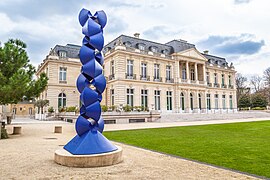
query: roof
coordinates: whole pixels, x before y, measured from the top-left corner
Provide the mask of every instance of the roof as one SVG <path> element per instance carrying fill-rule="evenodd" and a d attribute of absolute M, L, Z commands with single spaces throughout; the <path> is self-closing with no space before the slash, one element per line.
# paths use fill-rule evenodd
<path fill-rule="evenodd" d="M 171 46 L 164 44 L 147 40 L 134 37 L 123 35 L 121 35 L 115 39 L 106 45 L 105 45 L 104 49 L 106 50 L 107 48 L 112 49 L 114 48 L 119 41 L 125 45 L 129 47 L 138 48 L 138 44 L 143 44 L 145 47 L 146 52 L 148 50 L 152 47 L 156 47 L 157 48 L 157 52 L 162 53 L 163 50 L 167 50 L 171 55 L 171 53 L 173 50 Z"/>
<path fill-rule="evenodd" d="M 226 62 L 226 59 L 221 57 L 216 56 L 202 53 L 203 57 L 204 55 L 208 60 L 208 62 L 215 64 L 221 65 L 225 65 L 229 63 Z"/>
<path fill-rule="evenodd" d="M 157 52 L 160 53 L 164 53 L 164 51 L 166 51 L 168 55 L 190 49 L 194 48 L 196 49 L 195 45 L 183 40 L 173 40 L 169 42 L 164 44 L 134 37 L 129 36 L 125 35 L 120 35 L 120 36 L 116 38 L 103 47 L 105 52 L 116 47 L 119 43 L 125 45 L 126 47 L 137 48 L 138 48 L 139 44 L 143 45 L 145 47 L 145 51 L 150 51 L 152 47 L 155 47 Z M 67 57 L 70 58 L 79 58 L 79 54 L 80 48 L 82 46 L 72 44 L 68 44 L 65 46 L 61 45 L 57 45 L 53 48 L 52 52 L 59 54 L 59 51 L 64 51 L 67 53 Z M 225 58 L 220 57 L 212 55 L 201 53 L 202 55 L 208 59 L 209 63 L 212 63 L 220 65 L 224 65 L 228 64 Z"/>
<path fill-rule="evenodd" d="M 53 52 L 54 52 L 58 54 L 59 54 L 59 51 L 65 51 L 67 53 L 67 57 L 70 58 L 79 58 L 79 53 L 81 46 L 72 44 L 68 44 L 65 46 L 61 45 L 57 45 L 53 48 Z"/>

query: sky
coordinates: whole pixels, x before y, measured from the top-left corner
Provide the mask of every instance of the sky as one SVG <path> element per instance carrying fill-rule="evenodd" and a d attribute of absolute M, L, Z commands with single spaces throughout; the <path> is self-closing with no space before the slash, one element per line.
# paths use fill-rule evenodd
<path fill-rule="evenodd" d="M 140 38 L 158 42 L 165 43 L 175 39 L 182 39 L 194 44 L 199 51 L 209 50 L 209 54 L 225 57 L 229 63 L 232 61 L 238 72 L 248 76 L 255 74 L 262 74 L 265 69 L 270 66 L 270 13 L 269 9 L 270 5 L 270 0 L 178 0 L 101 0 L 4 0 L 0 0 L 0 42 L 3 43 L 12 38 L 17 38 L 23 40 L 28 46 L 27 51 L 32 64 L 36 66 L 42 62 L 51 49 L 57 44 L 63 45 L 70 44 L 76 44 L 80 45 L 83 37 L 78 20 L 78 13 L 83 8 L 89 9 L 93 13 L 99 10 L 104 10 L 108 17 L 108 23 L 104 30 L 105 44 L 122 34 L 133 36 L 137 32 L 141 34 Z"/>

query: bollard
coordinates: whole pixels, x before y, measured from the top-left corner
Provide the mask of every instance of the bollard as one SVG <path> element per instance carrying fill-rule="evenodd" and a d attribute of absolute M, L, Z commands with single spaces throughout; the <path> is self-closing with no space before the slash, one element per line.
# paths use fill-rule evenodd
<path fill-rule="evenodd" d="M 62 133 L 62 126 L 55 126 L 54 134 L 55 133 Z"/>
<path fill-rule="evenodd" d="M 13 135 L 17 135 L 21 134 L 21 131 L 22 127 L 20 126 L 14 126 L 13 129 Z"/>

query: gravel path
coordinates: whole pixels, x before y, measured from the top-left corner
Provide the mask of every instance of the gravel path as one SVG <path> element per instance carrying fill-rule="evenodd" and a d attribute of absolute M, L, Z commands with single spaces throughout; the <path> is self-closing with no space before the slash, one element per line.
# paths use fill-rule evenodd
<path fill-rule="evenodd" d="M 63 134 L 54 134 L 53 131 L 55 124 L 42 123 L 44 124 L 22 124 L 22 135 L 10 136 L 10 139 L 0 141 L 0 159 L 1 165 L 0 172 L 1 176 L 0 179 L 74 179 L 157 179 L 220 179 L 257 179 L 243 174 L 242 174 L 206 165 L 149 151 L 121 144 L 116 143 L 123 147 L 124 162 L 115 166 L 98 168 L 71 168 L 58 165 L 53 161 L 53 156 L 56 149 L 60 148 L 70 140 L 75 135 L 74 124 L 60 123 L 63 127 Z M 12 126 L 7 126 L 8 132 L 11 132 Z"/>

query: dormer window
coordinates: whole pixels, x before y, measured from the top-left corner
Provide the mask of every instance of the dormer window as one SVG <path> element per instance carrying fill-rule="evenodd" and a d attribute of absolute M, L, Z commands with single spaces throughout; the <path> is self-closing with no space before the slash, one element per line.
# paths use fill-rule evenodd
<path fill-rule="evenodd" d="M 166 49 L 164 50 L 162 50 L 162 52 L 164 55 L 168 55 L 169 53 L 170 52 Z"/>
<path fill-rule="evenodd" d="M 111 47 L 106 47 L 105 50 L 105 52 L 109 52 L 111 49 Z"/>
<path fill-rule="evenodd" d="M 59 51 L 59 57 L 62 58 L 66 58 L 67 56 L 67 52 L 65 51 Z"/>
<path fill-rule="evenodd" d="M 143 44 L 138 44 L 139 51 L 140 50 L 145 51 L 145 45 Z"/>
<path fill-rule="evenodd" d="M 150 47 L 150 51 L 151 51 L 155 53 L 159 52 L 158 51 L 158 48 L 154 46 L 152 46 Z"/>
<path fill-rule="evenodd" d="M 128 41 L 123 43 L 126 47 L 131 47 L 132 43 L 131 45 L 131 42 Z"/>

